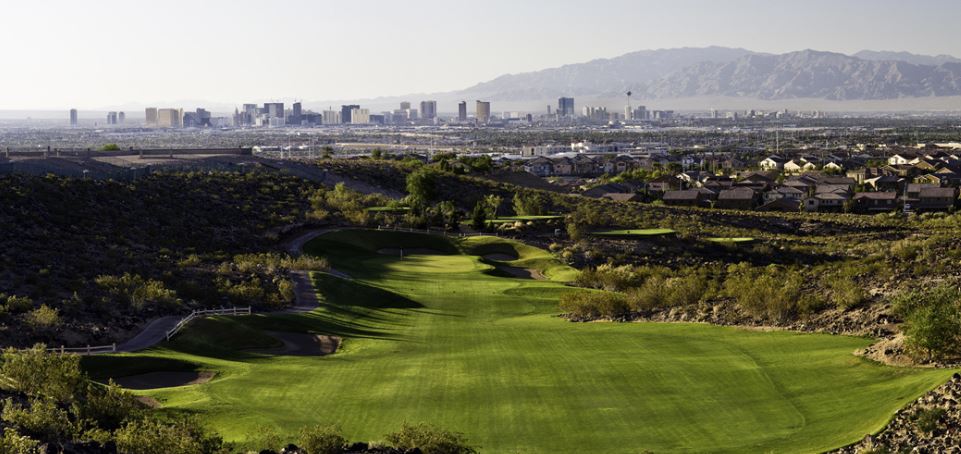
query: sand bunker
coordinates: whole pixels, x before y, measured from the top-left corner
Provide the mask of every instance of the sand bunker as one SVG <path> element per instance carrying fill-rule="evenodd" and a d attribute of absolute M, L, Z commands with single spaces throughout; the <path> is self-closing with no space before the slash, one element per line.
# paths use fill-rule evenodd
<path fill-rule="evenodd" d="M 541 271 L 534 269 L 528 269 L 503 265 L 497 265 L 496 268 L 512 276 L 517 278 L 539 280 L 548 280 Z"/>
<path fill-rule="evenodd" d="M 169 371 L 167 372 L 152 372 L 144 374 L 118 378 L 114 380 L 117 384 L 124 388 L 134 390 L 144 390 L 175 387 L 207 383 L 216 375 L 212 372 L 178 371 Z"/>
<path fill-rule="evenodd" d="M 404 256 L 413 255 L 443 255 L 442 253 L 436 250 L 425 248 L 385 248 L 377 250 L 378 254 L 396 256 L 400 256 L 402 251 Z"/>
<path fill-rule="evenodd" d="M 278 332 L 268 332 L 269 335 L 279 340 L 283 343 L 282 347 L 274 349 L 258 350 L 259 352 L 282 356 L 325 356 L 336 352 L 339 347 L 341 342 L 341 338 L 336 336 L 320 335 L 304 333 Z"/>

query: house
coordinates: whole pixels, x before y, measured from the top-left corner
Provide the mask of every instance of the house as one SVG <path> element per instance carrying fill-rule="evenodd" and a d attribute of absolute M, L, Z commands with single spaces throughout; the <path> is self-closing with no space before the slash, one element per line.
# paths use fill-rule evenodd
<path fill-rule="evenodd" d="M 639 194 L 632 192 L 628 193 L 609 193 L 605 194 L 600 198 L 603 198 L 618 202 L 642 202 L 643 198 Z"/>
<path fill-rule="evenodd" d="M 785 173 L 794 174 L 803 173 L 801 172 L 817 170 L 816 164 L 804 158 L 796 158 L 798 159 L 793 159 L 787 162 L 783 165 L 783 169 Z"/>
<path fill-rule="evenodd" d="M 749 187 L 757 191 L 762 192 L 767 190 L 774 186 L 774 178 L 762 173 L 753 172 L 747 174 L 739 181 L 735 183 L 735 186 L 740 186 Z"/>
<path fill-rule="evenodd" d="M 759 200 L 758 194 L 755 190 L 748 187 L 737 187 L 729 189 L 723 190 L 718 193 L 717 200 L 714 206 L 717 208 L 727 209 L 750 210 L 754 208 L 758 204 Z"/>
<path fill-rule="evenodd" d="M 887 160 L 888 164 L 892 166 L 905 165 L 911 164 L 917 157 L 915 153 L 902 152 L 890 156 Z"/>
<path fill-rule="evenodd" d="M 800 211 L 802 204 L 801 200 L 797 200 L 784 198 L 780 198 L 768 202 L 758 207 L 756 211 L 779 212 L 796 212 Z"/>
<path fill-rule="evenodd" d="M 581 195 L 586 197 L 595 198 L 602 198 L 611 193 L 635 193 L 637 189 L 634 185 L 626 183 L 606 183 L 584 191 Z"/>
<path fill-rule="evenodd" d="M 759 162 L 759 168 L 763 170 L 779 170 L 783 169 L 786 161 L 785 159 L 776 155 L 772 155 L 767 158 Z"/>
<path fill-rule="evenodd" d="M 846 195 L 832 192 L 824 192 L 822 193 L 817 193 L 813 196 L 805 198 L 803 202 L 805 210 L 811 212 L 840 212 L 844 211 L 844 204 L 851 198 Z"/>
<path fill-rule="evenodd" d="M 782 183 L 782 187 L 790 187 L 798 190 L 805 194 L 810 194 L 817 185 L 817 180 L 809 175 L 803 175 L 799 176 L 793 176 L 787 179 Z"/>
<path fill-rule="evenodd" d="M 675 206 L 710 207 L 712 202 L 716 199 L 716 193 L 706 189 L 700 188 L 701 189 L 674 190 L 665 192 L 662 199 L 666 205 Z"/>
<path fill-rule="evenodd" d="M 884 175 L 864 180 L 864 184 L 872 188 L 876 191 L 890 191 L 899 192 L 902 188 L 904 180 L 896 176 L 890 175 Z"/>
<path fill-rule="evenodd" d="M 604 172 L 611 175 L 621 174 L 634 169 L 636 165 L 634 160 L 630 157 L 625 155 L 619 155 L 606 161 L 603 166 Z"/>
<path fill-rule="evenodd" d="M 947 211 L 954 207 L 957 202 L 958 196 L 958 188 L 944 188 L 940 187 L 924 186 L 917 191 L 917 199 L 905 199 L 906 210 L 911 209 L 919 211 Z"/>
<path fill-rule="evenodd" d="M 840 174 L 840 173 L 844 172 L 845 166 L 841 161 L 830 161 L 825 164 L 822 168 L 824 171 L 829 172 L 836 173 Z"/>
<path fill-rule="evenodd" d="M 672 175 L 666 175 L 659 177 L 652 180 L 647 183 L 647 187 L 648 191 L 655 192 L 665 193 L 672 190 L 678 190 L 681 188 L 682 182 L 676 177 Z"/>
<path fill-rule="evenodd" d="M 734 186 L 734 180 L 729 177 L 725 176 L 710 176 L 702 180 L 700 187 L 706 188 L 711 190 L 715 192 L 719 192 L 723 189 L 728 189 Z"/>
<path fill-rule="evenodd" d="M 553 161 L 547 158 L 541 157 L 537 157 L 527 162 L 524 168 L 525 171 L 539 177 L 546 177 L 554 175 L 554 168 Z"/>
<path fill-rule="evenodd" d="M 897 192 L 890 191 L 886 192 L 864 192 L 855 194 L 853 198 L 854 206 L 854 212 L 866 214 L 870 213 L 887 212 L 896 210 L 898 206 L 898 199 Z"/>
<path fill-rule="evenodd" d="M 556 158 L 550 160 L 553 162 L 553 174 L 557 176 L 569 176 L 574 175 L 574 163 L 570 158 L 564 157 Z"/>
<path fill-rule="evenodd" d="M 803 191 L 791 186 L 781 186 L 781 187 L 771 190 L 765 193 L 764 198 L 767 203 L 775 200 L 784 199 L 799 202 L 808 194 L 808 191 Z"/>
<path fill-rule="evenodd" d="M 586 176 L 598 174 L 598 167 L 594 159 L 584 154 L 578 154 L 572 160 L 571 158 L 573 169 L 572 173 L 576 175 Z"/>

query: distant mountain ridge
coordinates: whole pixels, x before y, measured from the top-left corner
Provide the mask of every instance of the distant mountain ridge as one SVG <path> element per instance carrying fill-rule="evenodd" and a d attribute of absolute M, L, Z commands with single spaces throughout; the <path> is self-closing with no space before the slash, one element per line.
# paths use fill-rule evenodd
<path fill-rule="evenodd" d="M 526 73 L 505 75 L 463 90 L 442 94 L 442 98 L 480 99 L 494 101 L 550 100 L 562 96 L 616 97 L 631 89 L 639 98 L 664 99 L 705 96 L 747 97 L 768 100 L 807 98 L 831 100 L 872 100 L 961 95 L 961 59 L 946 55 L 928 56 L 902 52 L 862 51 L 853 56 L 838 53 L 806 50 L 781 54 L 765 54 L 737 48 L 708 47 L 651 50 L 630 53 L 619 57 L 597 60 Z"/>

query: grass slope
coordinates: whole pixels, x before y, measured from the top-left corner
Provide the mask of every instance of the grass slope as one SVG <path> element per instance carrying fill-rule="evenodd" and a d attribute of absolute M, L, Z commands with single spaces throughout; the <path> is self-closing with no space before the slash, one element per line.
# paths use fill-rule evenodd
<path fill-rule="evenodd" d="M 210 384 L 148 392 L 174 411 L 199 412 L 230 440 L 255 439 L 266 425 L 292 436 L 303 425 L 326 421 L 340 424 L 352 440 L 375 440 L 406 422 L 430 422 L 465 434 L 485 452 L 802 452 L 813 452 L 843 445 L 881 428 L 898 408 L 947 379 L 950 371 L 887 368 L 859 359 L 850 353 L 871 341 L 857 338 L 775 332 L 767 333 L 700 325 L 674 324 L 573 324 L 555 317 L 557 296 L 567 290 L 557 282 L 495 277 L 477 255 L 514 253 L 518 261 L 548 262 L 546 252 L 490 238 L 469 239 L 456 246 L 439 237 L 391 232 L 346 231 L 327 234 L 308 245 L 308 251 L 326 254 L 334 266 L 356 278 L 349 282 L 318 273 L 313 275 L 325 306 L 307 315 L 254 316 L 241 319 L 215 319 L 190 328 L 172 344 L 140 354 L 116 356 L 97 366 L 130 370 L 124 362 L 165 359 L 178 369 L 184 361 L 219 374 Z M 276 357 L 216 347 L 236 343 L 247 348 L 269 342 L 254 333 L 270 329 L 335 334 L 346 338 L 340 353 L 327 357 Z M 401 246 L 440 250 L 448 255 L 415 255 L 402 260 L 377 254 L 376 249 Z M 545 274 L 560 282 L 571 276 L 563 266 L 553 262 Z M 219 339 L 214 337 L 218 323 L 225 327 Z"/>

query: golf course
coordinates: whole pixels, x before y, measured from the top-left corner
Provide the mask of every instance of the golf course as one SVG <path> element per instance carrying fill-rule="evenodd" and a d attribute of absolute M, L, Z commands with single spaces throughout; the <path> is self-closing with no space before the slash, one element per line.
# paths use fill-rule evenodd
<path fill-rule="evenodd" d="M 155 400 L 164 411 L 196 413 L 230 441 L 254 440 L 269 430 L 294 435 L 305 425 L 336 423 L 351 440 L 377 440 L 405 422 L 425 422 L 464 434 L 482 452 L 509 453 L 602 452 L 820 452 L 851 443 L 882 428 L 900 407 L 947 380 L 953 371 L 886 367 L 855 356 L 851 353 L 872 343 L 872 339 L 775 331 L 766 332 L 698 324 L 621 323 L 572 323 L 558 316 L 558 300 L 577 271 L 558 262 L 545 250 L 493 237 L 451 239 L 437 235 L 357 230 L 328 232 L 306 244 L 305 253 L 326 257 L 340 277 L 318 272 L 311 276 L 322 306 L 312 312 L 212 318 L 195 321 L 172 341 L 138 353 L 86 358 L 83 364 L 94 377 L 119 379 L 166 373 L 191 378 L 188 385 L 134 391 Z M 303 340 L 317 339 L 325 348 L 290 348 Z M 517 270 L 535 270 L 528 279 L 517 275 Z"/>

